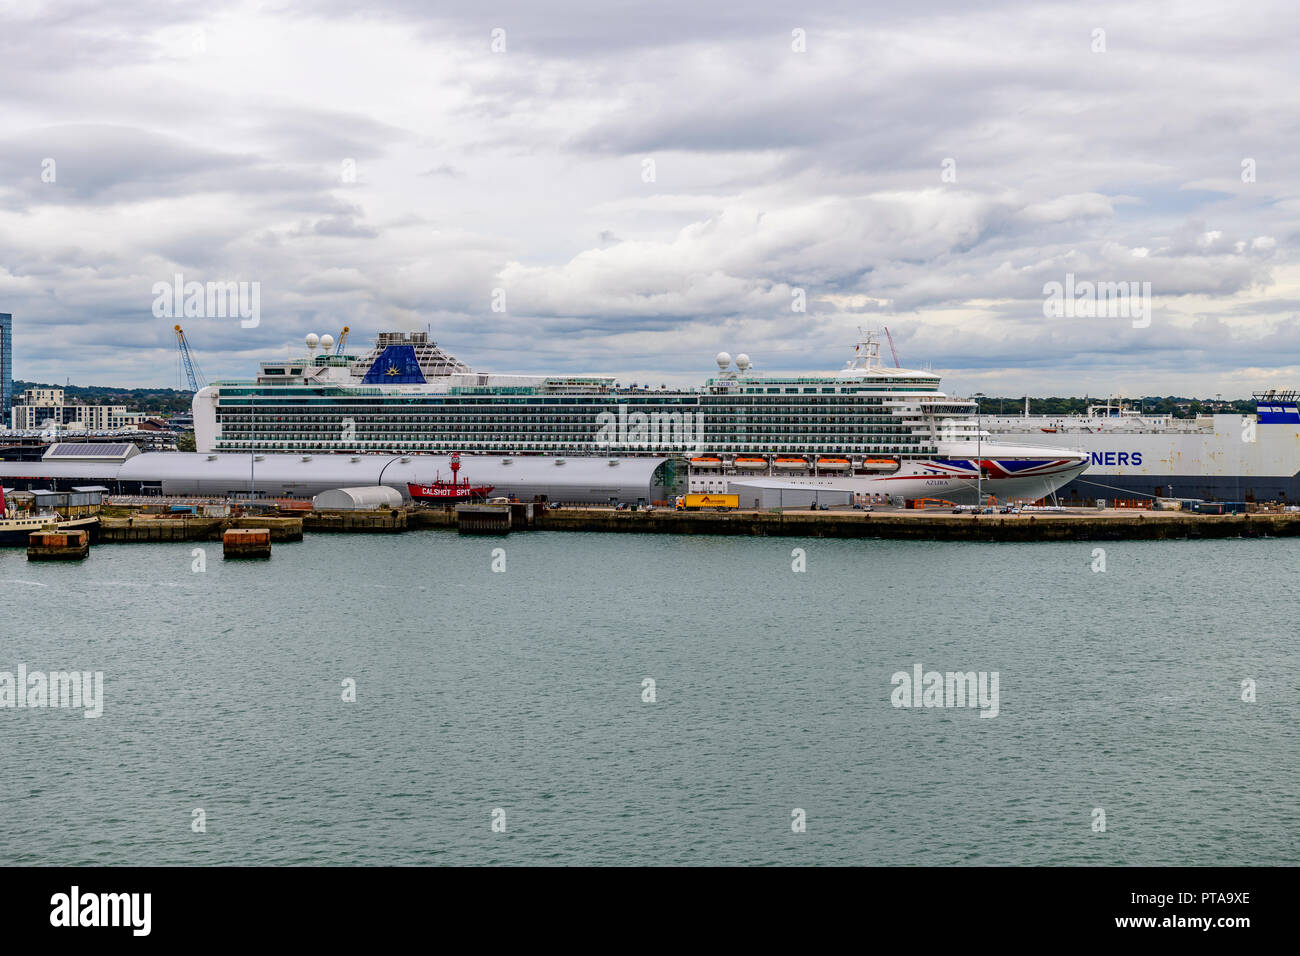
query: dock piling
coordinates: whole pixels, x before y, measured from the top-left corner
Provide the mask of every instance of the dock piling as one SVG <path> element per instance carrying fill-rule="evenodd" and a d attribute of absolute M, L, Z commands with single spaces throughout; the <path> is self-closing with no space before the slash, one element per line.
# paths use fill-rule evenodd
<path fill-rule="evenodd" d="M 223 535 L 223 557 L 227 559 L 238 558 L 271 558 L 271 531 L 267 528 L 240 528 L 225 531 Z"/>
<path fill-rule="evenodd" d="M 72 560 L 81 560 L 89 555 L 89 534 L 84 530 L 69 530 L 67 531 L 44 531 L 34 532 L 29 535 L 27 555 L 29 561 Z"/>

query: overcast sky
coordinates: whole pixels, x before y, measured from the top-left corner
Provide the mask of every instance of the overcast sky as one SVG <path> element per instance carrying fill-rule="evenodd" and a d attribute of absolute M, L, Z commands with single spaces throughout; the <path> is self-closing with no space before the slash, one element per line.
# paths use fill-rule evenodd
<path fill-rule="evenodd" d="M 1296 3 L 836 3 L 573 2 L 165 3 L 7 1 L 0 9 L 0 310 L 14 313 L 16 378 L 127 386 L 179 385 L 171 317 L 154 317 L 155 282 L 260 282 L 260 325 L 220 317 L 181 318 L 206 377 L 249 377 L 260 360 L 299 350 L 304 335 L 350 328 L 358 346 L 383 329 L 426 329 L 461 360 L 491 371 L 613 372 L 623 380 L 695 385 L 711 372 L 716 351 L 747 352 L 761 370 L 836 369 L 849 357 L 858 327 L 890 326 L 905 367 L 933 366 L 953 394 L 1248 394 L 1259 387 L 1300 386 L 1300 148 Z M 1044 317 L 1044 286 L 1074 280 L 1151 283 L 1153 317 L 1145 329 L 1126 318 Z"/>

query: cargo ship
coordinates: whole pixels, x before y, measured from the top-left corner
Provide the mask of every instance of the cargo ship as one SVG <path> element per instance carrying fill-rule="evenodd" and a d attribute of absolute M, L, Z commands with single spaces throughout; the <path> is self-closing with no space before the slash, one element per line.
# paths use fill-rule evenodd
<path fill-rule="evenodd" d="M 523 375 L 479 372 L 443 350 L 423 332 L 384 332 L 368 354 L 350 355 L 315 350 L 322 338 L 307 335 L 307 353 L 289 361 L 264 362 L 255 381 L 220 381 L 197 391 L 193 403 L 197 450 L 202 453 L 342 454 L 445 455 L 457 451 L 473 462 L 492 455 L 504 464 L 516 456 L 548 456 L 560 467 L 570 457 L 605 457 L 613 464 L 627 457 L 660 456 L 669 459 L 660 481 L 665 493 L 728 493 L 731 484 L 746 481 L 904 498 L 933 497 L 972 503 L 982 494 L 1003 500 L 1044 498 L 1088 468 L 1088 455 L 1035 443 L 992 442 L 979 433 L 974 402 L 945 395 L 934 372 L 883 366 L 877 334 L 863 330 L 845 367 L 832 372 L 758 373 L 747 355 L 717 354 L 718 372 L 699 387 L 682 389 L 621 384 L 609 375 Z"/>
<path fill-rule="evenodd" d="M 1254 392 L 1256 414 L 1212 414 L 1187 418 L 1145 413 L 1124 401 L 1109 400 L 1089 406 L 1085 414 L 1068 416 L 982 416 L 983 427 L 994 441 L 1031 442 L 1087 455 L 1089 470 L 1059 488 L 1057 495 L 1068 500 L 1155 498 L 1240 502 L 1265 501 L 1300 503 L 1300 392 L 1283 388 Z"/>

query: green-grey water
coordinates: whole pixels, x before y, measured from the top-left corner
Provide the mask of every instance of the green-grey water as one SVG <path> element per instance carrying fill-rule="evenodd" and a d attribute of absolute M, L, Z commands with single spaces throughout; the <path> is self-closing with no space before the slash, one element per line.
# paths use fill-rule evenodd
<path fill-rule="evenodd" d="M 317 536 L 276 547 L 270 562 L 222 562 L 219 544 L 206 544 L 206 570 L 194 571 L 193 545 L 100 545 L 81 565 L 29 564 L 22 549 L 0 549 L 0 669 L 103 671 L 102 717 L 61 709 L 0 708 L 0 863 L 20 864 L 1293 864 L 1300 860 L 1296 801 L 1300 777 L 1295 631 L 1300 543 L 1293 540 L 1108 543 L 1099 574 L 1092 544 L 1015 545 L 537 533 L 492 539 L 422 531 L 398 536 Z M 999 715 L 980 719 L 978 709 L 894 708 L 891 675 L 919 663 L 927 670 L 998 672 Z M 792 571 L 792 548 L 805 550 L 806 572 Z M 504 548 L 505 572 L 492 571 L 494 548 Z M 192 830 L 196 808 L 205 811 L 206 833 Z M 795 809 L 806 813 L 806 832 L 791 828 Z M 1245 680 L 1256 681 L 1256 700 L 1242 700 Z M 342 700 L 347 680 L 355 681 L 356 702 Z"/>

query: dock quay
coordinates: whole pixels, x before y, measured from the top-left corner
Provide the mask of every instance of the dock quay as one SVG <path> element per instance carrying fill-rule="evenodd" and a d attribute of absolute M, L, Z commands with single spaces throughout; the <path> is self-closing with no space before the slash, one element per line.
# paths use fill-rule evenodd
<path fill-rule="evenodd" d="M 249 516 L 219 518 L 188 515 L 173 516 L 133 515 L 126 517 L 100 517 L 99 543 L 161 542 L 166 541 L 204 541 L 221 540 L 227 530 L 253 527 L 266 529 L 274 542 L 302 541 L 304 518 Z"/>
<path fill-rule="evenodd" d="M 455 522 L 458 531 L 463 534 L 506 534 L 513 530 L 526 530 L 535 527 L 538 512 L 542 511 L 542 506 L 533 502 L 502 502 L 476 504 L 460 504 L 455 506 Z"/>
<path fill-rule="evenodd" d="M 1248 537 L 1279 537 L 1300 535 L 1300 512 L 1210 515 L 1181 512 L 1135 512 L 1122 510 L 980 515 L 903 511 L 874 512 L 852 511 L 735 511 L 731 512 L 619 511 L 607 508 L 568 508 L 545 511 L 536 522 L 537 530 L 566 531 L 900 539 L 906 540 L 981 541 L 1011 542 L 1149 540 Z"/>
<path fill-rule="evenodd" d="M 456 528 L 460 534 L 481 534 L 504 535 L 510 532 L 512 524 L 511 508 L 509 504 L 460 504 L 455 507 Z"/>
<path fill-rule="evenodd" d="M 313 532 L 399 533 L 406 530 L 408 526 L 408 513 L 406 509 L 395 508 L 386 510 L 362 511 L 312 511 L 304 514 L 301 519 L 303 530 Z"/>
<path fill-rule="evenodd" d="M 1270 510 L 1217 514 L 1120 508 L 976 515 L 894 508 L 881 509 L 681 511 L 664 508 L 632 510 L 601 506 L 569 506 L 549 508 L 541 502 L 513 502 L 442 507 L 411 506 L 375 511 L 306 512 L 292 516 L 247 514 L 221 518 L 189 514 L 135 514 L 128 516 L 99 516 L 98 543 L 219 541 L 228 529 L 265 528 L 275 543 L 303 540 L 304 533 L 401 533 L 408 530 L 455 529 L 463 533 L 500 535 L 525 530 L 690 534 L 1005 542 L 1154 540 L 1243 537 L 1283 537 L 1300 535 L 1300 512 Z"/>

